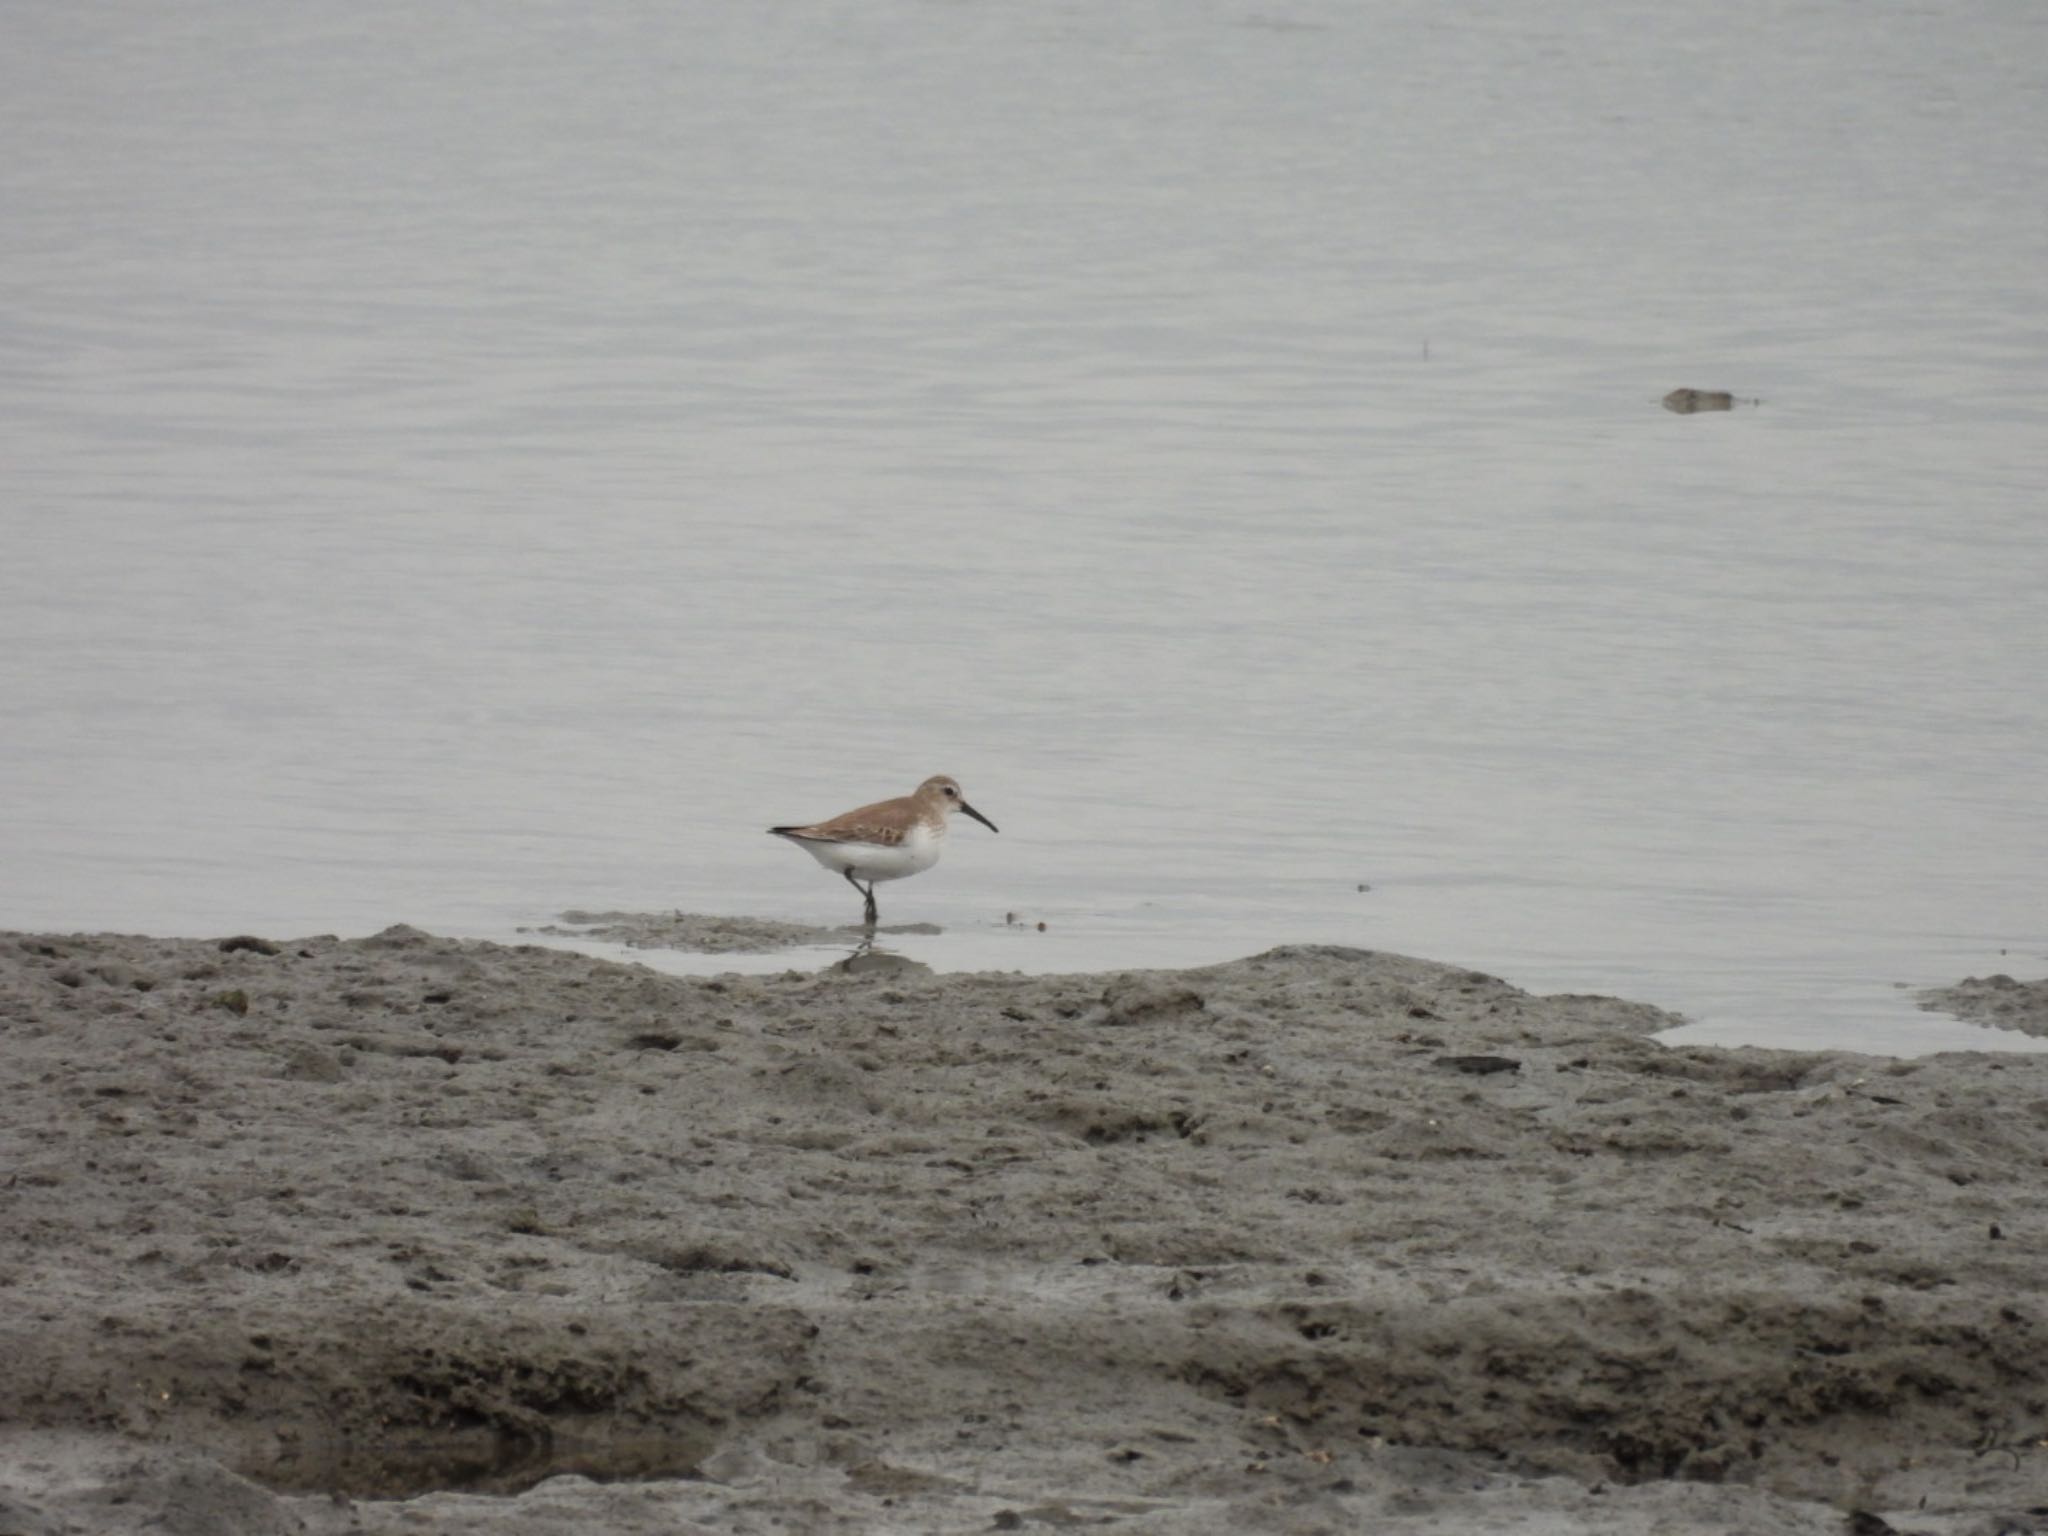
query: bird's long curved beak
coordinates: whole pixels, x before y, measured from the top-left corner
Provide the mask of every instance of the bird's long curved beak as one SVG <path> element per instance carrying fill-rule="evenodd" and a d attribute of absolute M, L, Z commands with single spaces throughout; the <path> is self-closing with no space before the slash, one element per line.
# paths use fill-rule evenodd
<path fill-rule="evenodd" d="M 958 803 L 960 811 L 986 826 L 993 832 L 999 831 L 996 825 L 963 800 Z"/>

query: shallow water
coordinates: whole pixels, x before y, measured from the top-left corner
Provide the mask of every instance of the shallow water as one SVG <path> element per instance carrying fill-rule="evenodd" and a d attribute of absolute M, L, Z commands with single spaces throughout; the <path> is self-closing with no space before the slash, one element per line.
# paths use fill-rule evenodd
<path fill-rule="evenodd" d="M 502 937 L 572 906 L 851 917 L 850 892 L 759 828 L 829 814 L 951 771 L 1004 833 L 963 825 L 939 870 L 881 891 L 884 919 L 946 925 L 906 949 L 940 965 L 1055 969 L 1199 963 L 1298 940 L 1358 944 L 1467 963 L 1539 989 L 1611 990 L 1687 1012 L 1699 1038 L 1892 1049 L 2029 1044 L 1917 1014 L 1904 988 L 2044 967 L 2048 482 L 2047 14 L 2018 3 L 1871 18 L 1843 6 L 1184 4 L 1104 8 L 934 4 L 266 8 L 219 1 L 22 11 L 1 47 L 0 561 L 0 924 L 181 933 L 367 931 L 394 921 Z M 1684 418 L 1657 405 L 1677 385 L 1762 402 Z"/>

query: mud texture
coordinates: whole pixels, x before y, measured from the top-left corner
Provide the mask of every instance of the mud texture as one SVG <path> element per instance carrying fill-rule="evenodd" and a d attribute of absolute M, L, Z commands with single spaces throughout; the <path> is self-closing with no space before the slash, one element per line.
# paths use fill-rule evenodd
<path fill-rule="evenodd" d="M 1974 1023 L 2048 1038 L 2048 977 L 2027 983 L 2001 973 L 1982 978 L 1968 978 L 1949 987 L 1928 990 L 1920 994 L 1923 1010 L 1947 1012 Z"/>
<path fill-rule="evenodd" d="M 2048 1527 L 2048 1057 L 1981 1052 L 1910 1060 L 1666 1046 L 1646 1038 L 1671 1018 L 1613 998 L 1529 996 L 1489 976 L 1383 953 L 1302 947 L 1190 972 L 1028 978 L 861 971 L 680 979 L 563 950 L 458 942 L 399 927 L 363 941 L 0 936 L 0 1532 L 447 1533 L 1099 1530 L 1115 1532 L 1990 1532 Z"/>

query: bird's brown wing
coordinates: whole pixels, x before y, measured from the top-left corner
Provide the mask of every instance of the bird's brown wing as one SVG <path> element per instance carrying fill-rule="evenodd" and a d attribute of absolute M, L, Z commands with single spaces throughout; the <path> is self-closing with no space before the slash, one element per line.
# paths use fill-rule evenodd
<path fill-rule="evenodd" d="M 888 847 L 897 846 L 905 840 L 912 822 L 905 812 L 903 800 L 891 800 L 864 806 L 817 824 L 771 828 L 774 833 L 799 840 L 825 842 L 862 842 Z"/>

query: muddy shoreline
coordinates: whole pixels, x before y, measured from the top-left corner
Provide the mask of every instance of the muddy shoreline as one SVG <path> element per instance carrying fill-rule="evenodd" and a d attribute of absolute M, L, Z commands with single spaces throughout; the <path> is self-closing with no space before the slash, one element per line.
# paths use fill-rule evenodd
<path fill-rule="evenodd" d="M 401 928 L 364 940 L 0 935 L 0 1072 L 8 1105 L 0 1250 L 0 1529 L 231 1532 L 956 1531 L 1094 1525 L 1125 1532 L 1548 1530 L 1841 1531 L 1849 1514 L 1924 1533 L 2038 1529 L 2048 1498 L 2048 1057 L 1973 1051 L 1916 1059 L 1662 1046 L 1670 1015 L 1612 998 L 1533 996 L 1478 973 L 1370 951 L 1295 947 L 1203 970 L 1065 977 L 933 976 L 912 968 L 687 979 L 556 949 L 449 940 Z"/>

